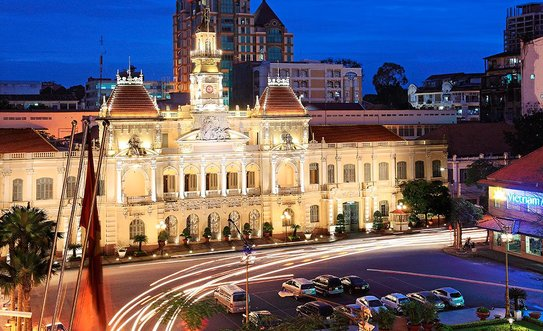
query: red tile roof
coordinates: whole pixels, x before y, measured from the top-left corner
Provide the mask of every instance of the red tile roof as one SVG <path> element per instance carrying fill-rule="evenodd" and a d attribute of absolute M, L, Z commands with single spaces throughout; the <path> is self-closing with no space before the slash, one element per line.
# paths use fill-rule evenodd
<path fill-rule="evenodd" d="M 59 151 L 53 146 L 35 130 L 30 128 L 18 129 L 2 129 L 0 131 L 0 154 L 7 153 L 21 153 L 44 152 L 55 152 Z"/>
<path fill-rule="evenodd" d="M 543 192 L 543 148 L 541 148 L 519 159 L 514 161 L 509 165 L 487 176 L 487 180 L 481 180 L 480 183 L 489 185 L 537 192 Z"/>
<path fill-rule="evenodd" d="M 504 132 L 510 132 L 514 131 L 514 126 L 504 123 L 467 123 L 444 125 L 417 139 L 420 140 L 447 140 L 448 144 L 448 151 L 449 157 L 456 155 L 460 157 L 477 156 L 482 153 L 485 154 L 502 155 L 506 152 L 511 154 L 511 147 L 505 141 Z"/>
<path fill-rule="evenodd" d="M 393 141 L 404 141 L 404 139 L 393 133 L 383 126 L 377 125 L 332 125 L 328 126 L 310 126 L 311 133 L 316 141 L 321 142 L 324 137 L 325 143 L 366 142 Z"/>
<path fill-rule="evenodd" d="M 302 116 L 306 115 L 306 111 L 302 104 L 291 88 L 288 86 L 270 86 L 266 88 L 259 101 L 260 105 L 260 115 L 265 116 Z"/>
<path fill-rule="evenodd" d="M 112 118 L 153 118 L 158 117 L 159 114 L 151 97 L 143 85 L 136 84 L 128 85 L 122 85 L 118 84 L 112 93 L 107 103 L 109 111 L 109 116 Z"/>

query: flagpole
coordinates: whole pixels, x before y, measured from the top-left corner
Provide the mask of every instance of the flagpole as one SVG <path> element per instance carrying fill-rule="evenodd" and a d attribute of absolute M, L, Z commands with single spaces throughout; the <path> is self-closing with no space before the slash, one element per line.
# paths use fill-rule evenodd
<path fill-rule="evenodd" d="M 62 292 L 62 287 L 68 247 L 68 243 L 71 239 L 72 235 L 75 213 L 77 206 L 82 170 L 84 162 L 85 150 L 90 125 L 89 121 L 85 119 L 83 122 L 84 130 L 83 128 L 82 146 L 80 151 L 79 162 L 73 200 L 69 219 L 67 229 L 64 248 L 63 250 L 57 290 L 57 298 L 55 302 L 55 306 L 53 312 L 51 325 L 54 326 L 58 316 L 60 315 L 59 306 L 61 302 Z"/>
<path fill-rule="evenodd" d="M 96 203 L 96 198 L 98 191 L 98 186 L 100 178 L 101 170 L 103 159 L 105 153 L 105 149 L 107 138 L 109 134 L 109 121 L 105 120 L 103 122 L 104 129 L 101 142 L 95 180 L 91 202 L 88 227 L 85 232 L 82 247 L 82 257 L 81 262 L 79 268 L 75 290 L 74 297 L 70 319 L 69 324 L 68 331 L 72 331 L 73 324 L 81 282 L 82 273 L 86 254 L 89 235 L 89 230 L 92 226 L 93 216 Z"/>
<path fill-rule="evenodd" d="M 70 125 L 72 125 L 68 152 L 64 174 L 63 184 L 59 204 L 57 215 L 57 219 L 55 229 L 51 251 L 49 259 L 49 263 L 45 286 L 43 301 L 39 320 L 38 329 L 41 329 L 42 322 L 44 314 L 52 270 L 53 262 L 56 251 L 59 230 L 59 226 L 61 221 L 63 206 L 67 184 L 68 174 L 69 174 L 72 156 L 72 152 L 74 145 L 74 139 L 77 121 L 73 120 Z"/>

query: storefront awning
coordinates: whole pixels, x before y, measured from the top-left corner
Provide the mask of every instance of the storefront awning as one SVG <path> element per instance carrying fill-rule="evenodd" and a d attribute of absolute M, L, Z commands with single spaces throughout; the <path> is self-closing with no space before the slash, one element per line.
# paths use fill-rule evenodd
<path fill-rule="evenodd" d="M 512 229 L 512 234 L 520 234 L 527 235 L 533 237 L 543 238 L 543 222 L 527 221 L 528 220 L 514 219 L 500 218 L 489 215 L 485 215 L 482 220 L 477 222 L 477 227 L 486 229 L 494 231 L 503 232 L 506 225 Z"/>

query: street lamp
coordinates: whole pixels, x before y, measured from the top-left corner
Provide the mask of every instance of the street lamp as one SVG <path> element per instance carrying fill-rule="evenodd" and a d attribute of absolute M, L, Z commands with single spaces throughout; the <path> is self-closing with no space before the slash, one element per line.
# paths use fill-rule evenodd
<path fill-rule="evenodd" d="M 513 330 L 513 327 L 512 327 L 514 320 L 511 316 L 510 318 L 509 316 L 508 321 L 510 325 L 510 330 Z"/>
<path fill-rule="evenodd" d="M 291 216 L 288 211 L 286 211 L 281 215 L 281 219 L 285 228 L 285 243 L 287 242 L 288 236 L 288 230 L 287 228 L 290 223 L 291 217 Z"/>
<path fill-rule="evenodd" d="M 505 252 L 505 297 L 506 301 L 505 312 L 505 316 L 510 316 L 510 307 L 509 286 L 508 263 L 508 257 L 509 243 L 512 236 L 512 230 L 511 226 L 507 225 L 503 225 L 503 230 L 505 237 L 506 241 Z"/>
<path fill-rule="evenodd" d="M 249 264 L 250 256 L 252 252 L 252 246 L 242 234 L 239 228 L 232 219 L 228 219 L 228 221 L 238 232 L 244 243 L 243 250 L 245 255 L 246 277 L 246 297 L 245 295 L 246 306 L 245 319 L 246 325 L 249 325 Z"/>

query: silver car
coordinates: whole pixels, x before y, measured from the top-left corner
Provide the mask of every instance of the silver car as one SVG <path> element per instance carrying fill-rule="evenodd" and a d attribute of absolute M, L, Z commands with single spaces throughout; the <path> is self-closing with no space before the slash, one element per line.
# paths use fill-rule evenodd
<path fill-rule="evenodd" d="M 418 301 L 424 304 L 427 303 L 433 304 L 436 309 L 436 310 L 440 311 L 444 310 L 445 306 L 445 305 L 442 300 L 435 295 L 435 294 L 430 291 L 423 291 L 419 292 L 409 293 L 406 296 L 412 300 Z"/>
<path fill-rule="evenodd" d="M 355 303 L 361 306 L 365 306 L 365 307 L 369 308 L 372 313 L 373 314 L 379 312 L 380 309 L 388 309 L 383 304 L 377 297 L 369 295 L 370 296 L 365 296 L 358 298 L 357 298 Z"/>
<path fill-rule="evenodd" d="M 391 293 L 381 298 L 381 302 L 382 302 L 384 306 L 393 311 L 396 313 L 402 313 L 402 306 L 410 302 L 410 299 L 404 295 L 400 293 Z"/>
<path fill-rule="evenodd" d="M 461 293 L 457 290 L 453 288 L 449 287 L 443 287 L 431 291 L 447 305 L 454 308 L 459 307 L 464 307 L 464 299 Z"/>
<path fill-rule="evenodd" d="M 294 278 L 287 281 L 282 284 L 282 291 L 288 292 L 292 293 L 292 296 L 296 299 L 303 296 L 316 296 L 316 289 L 314 285 L 310 280 L 303 278 Z"/>

